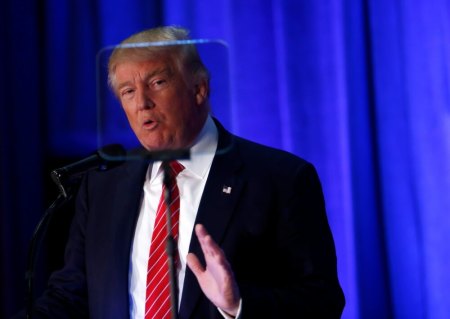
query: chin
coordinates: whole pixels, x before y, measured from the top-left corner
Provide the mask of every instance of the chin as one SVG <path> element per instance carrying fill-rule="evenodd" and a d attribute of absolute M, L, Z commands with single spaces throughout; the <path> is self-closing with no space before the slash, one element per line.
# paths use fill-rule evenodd
<path fill-rule="evenodd" d="M 151 139 L 153 140 L 147 139 L 140 139 L 140 141 L 141 145 L 145 148 L 150 151 L 172 150 L 178 150 L 187 148 L 184 146 L 182 146 L 183 142 L 175 139 L 157 140 Z"/>
<path fill-rule="evenodd" d="M 141 142 L 142 146 L 143 146 L 149 151 L 158 151 L 171 149 L 175 149 L 177 148 L 172 145 L 164 143 L 149 143 Z"/>

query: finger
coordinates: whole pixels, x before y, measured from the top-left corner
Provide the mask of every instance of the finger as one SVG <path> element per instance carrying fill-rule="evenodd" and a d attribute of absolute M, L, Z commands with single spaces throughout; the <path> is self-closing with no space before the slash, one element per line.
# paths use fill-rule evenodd
<path fill-rule="evenodd" d="M 212 238 L 209 234 L 204 226 L 200 224 L 198 224 L 195 228 L 196 234 L 202 249 L 202 250 L 206 257 L 206 255 L 212 256 L 221 255 L 222 252 L 220 248 L 217 244 Z"/>
<path fill-rule="evenodd" d="M 197 278 L 198 277 L 205 271 L 205 270 L 198 258 L 195 254 L 191 253 L 190 252 L 187 256 L 187 260 L 186 261 L 188 266 Z"/>
<path fill-rule="evenodd" d="M 201 224 L 197 224 L 195 227 L 196 234 L 197 236 L 202 238 L 208 235 L 209 235 L 209 234 L 205 227 Z"/>

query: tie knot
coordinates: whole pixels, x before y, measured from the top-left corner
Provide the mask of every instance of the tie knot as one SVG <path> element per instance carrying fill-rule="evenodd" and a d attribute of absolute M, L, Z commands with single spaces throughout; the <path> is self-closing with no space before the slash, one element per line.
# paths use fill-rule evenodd
<path fill-rule="evenodd" d="M 180 172 L 184 170 L 185 167 L 177 161 L 172 161 L 170 162 L 169 163 L 169 170 L 171 177 L 176 177 Z"/>

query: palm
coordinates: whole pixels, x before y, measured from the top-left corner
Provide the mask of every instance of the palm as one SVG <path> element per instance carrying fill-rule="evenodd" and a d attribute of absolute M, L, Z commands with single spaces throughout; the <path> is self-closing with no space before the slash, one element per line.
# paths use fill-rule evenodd
<path fill-rule="evenodd" d="M 195 230 L 204 254 L 206 263 L 205 269 L 194 254 L 190 253 L 187 260 L 188 265 L 195 275 L 203 292 L 212 303 L 217 307 L 232 315 L 236 315 L 239 305 L 240 295 L 232 270 L 223 252 L 217 244 L 212 239 L 202 225 L 197 225 Z"/>

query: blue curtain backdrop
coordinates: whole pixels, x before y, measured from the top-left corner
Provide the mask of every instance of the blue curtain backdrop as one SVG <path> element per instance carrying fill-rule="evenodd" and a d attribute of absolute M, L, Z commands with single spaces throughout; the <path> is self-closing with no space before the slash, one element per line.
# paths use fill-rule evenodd
<path fill-rule="evenodd" d="M 321 177 L 326 198 L 329 218 L 336 242 L 340 279 L 348 301 L 342 318 L 422 318 L 445 319 L 450 313 L 450 217 L 450 29 L 450 4 L 448 0 L 302 0 L 298 1 L 266 0 L 168 0 L 164 1 L 126 0 L 10 0 L 3 2 L 0 11 L 0 95 L 1 111 L 0 118 L 1 176 L 0 193 L 1 265 L 0 316 L 8 317 L 23 306 L 25 261 L 28 242 L 33 229 L 48 203 L 46 198 L 49 168 L 55 159 L 73 159 L 85 156 L 95 148 L 95 55 L 103 46 L 115 44 L 127 36 L 142 29 L 165 24 L 175 24 L 190 28 L 193 38 L 221 38 L 229 43 L 232 104 L 229 109 L 219 111 L 226 126 L 236 134 L 298 154 L 315 164 Z"/>

